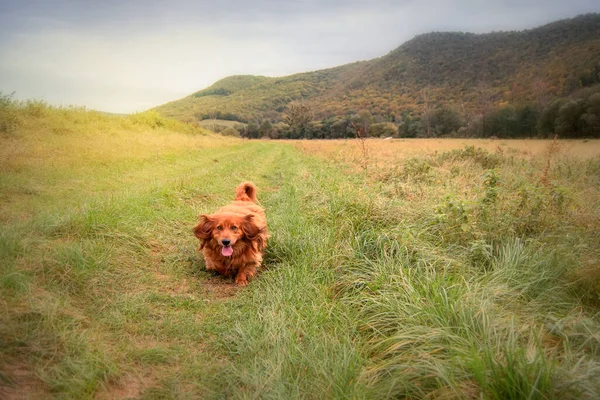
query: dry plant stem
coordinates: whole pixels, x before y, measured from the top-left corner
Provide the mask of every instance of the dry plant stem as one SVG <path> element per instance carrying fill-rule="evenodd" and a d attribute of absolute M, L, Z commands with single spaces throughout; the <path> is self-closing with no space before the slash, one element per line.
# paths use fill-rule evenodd
<path fill-rule="evenodd" d="M 540 182 L 547 187 L 550 183 L 549 178 L 549 171 L 551 163 L 552 158 L 560 152 L 560 146 L 558 142 L 558 136 L 559 135 L 555 134 L 552 143 L 548 144 L 547 155 L 546 166 L 543 173 L 540 176 Z"/>
<path fill-rule="evenodd" d="M 367 172 L 369 155 L 369 150 L 366 141 L 366 136 L 363 129 L 358 127 L 352 122 L 352 126 L 355 128 L 356 135 L 355 133 L 356 141 L 357 145 L 361 153 L 361 166 L 364 171 Z"/>

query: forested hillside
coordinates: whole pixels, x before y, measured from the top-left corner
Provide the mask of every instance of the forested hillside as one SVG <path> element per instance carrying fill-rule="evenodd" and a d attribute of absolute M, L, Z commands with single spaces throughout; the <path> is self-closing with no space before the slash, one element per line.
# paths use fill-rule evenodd
<path fill-rule="evenodd" d="M 530 30 L 484 34 L 435 32 L 417 36 L 383 57 L 329 69 L 277 78 L 233 75 L 185 98 L 157 107 L 162 114 L 189 122 L 217 118 L 249 123 L 239 131 L 245 137 L 336 137 L 353 136 L 357 128 L 369 135 L 416 137 L 449 136 L 549 136 L 555 134 L 569 137 L 600 136 L 600 90 L 597 86 L 600 81 L 600 14 L 587 14 L 575 18 L 563 20 Z"/>

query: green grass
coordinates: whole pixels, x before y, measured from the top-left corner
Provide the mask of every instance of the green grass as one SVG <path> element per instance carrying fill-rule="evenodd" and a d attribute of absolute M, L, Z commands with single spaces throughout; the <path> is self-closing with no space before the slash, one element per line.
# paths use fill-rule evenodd
<path fill-rule="evenodd" d="M 242 141 L 148 125 L 115 126 L 113 119 L 101 120 L 94 126 L 62 111 L 45 110 L 37 118 L 16 113 L 19 124 L 4 134 L 0 187 L 0 397 L 67 398 L 469 398 L 511 399 L 592 398 L 600 396 L 600 327 L 598 287 L 598 159 L 583 160 L 554 157 L 544 178 L 545 159 L 526 160 L 468 149 L 417 157 L 365 173 L 354 173 L 342 163 L 306 155 L 287 143 Z M 231 281 L 206 272 L 191 231 L 199 214 L 212 211 L 232 199 L 235 186 L 244 179 L 256 182 L 272 236 L 265 257 L 266 268 L 247 288 L 235 289 Z"/>

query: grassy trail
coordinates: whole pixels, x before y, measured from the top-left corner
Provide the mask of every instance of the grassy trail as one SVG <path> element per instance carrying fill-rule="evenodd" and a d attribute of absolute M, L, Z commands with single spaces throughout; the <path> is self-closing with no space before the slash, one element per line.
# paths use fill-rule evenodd
<path fill-rule="evenodd" d="M 190 364 L 213 365 L 205 357 L 206 341 L 219 310 L 219 302 L 234 295 L 237 291 L 228 281 L 206 274 L 195 251 L 197 244 L 190 230 L 200 213 L 211 211 L 232 198 L 235 186 L 244 179 L 252 179 L 260 186 L 264 198 L 284 178 L 279 170 L 291 151 L 286 147 L 260 144 L 206 149 L 154 156 L 149 159 L 84 165 L 75 169 L 70 161 L 49 170 L 15 168 L 3 177 L 5 186 L 2 212 L 4 219 L 2 233 L 2 292 L 5 305 L 1 314 L 4 364 L 1 376 L 12 395 L 19 389 L 9 387 L 24 374 L 27 379 L 22 389 L 68 397 L 106 394 L 112 398 L 111 390 L 128 390 L 137 395 L 162 384 Z M 14 182 L 36 189 L 16 193 Z"/>
<path fill-rule="evenodd" d="M 473 150 L 408 160 L 404 168 L 371 183 L 336 164 L 300 153 L 294 146 L 275 142 L 219 142 L 168 133 L 145 132 L 139 136 L 117 133 L 112 137 L 79 139 L 61 136 L 37 149 L 35 137 L 14 140 L 15 155 L 3 162 L 0 183 L 0 398 L 449 398 L 592 398 L 600 392 L 595 378 L 600 370 L 597 308 L 583 301 L 586 295 L 564 273 L 576 265 L 575 244 L 581 247 L 588 230 L 555 244 L 547 234 L 564 217 L 562 202 L 554 209 L 544 203 L 562 193 L 517 182 L 518 192 L 509 192 L 511 181 L 498 189 L 490 178 L 480 191 L 474 183 L 489 164 L 501 171 L 525 166 Z M 271 237 L 265 259 L 267 267 L 247 288 L 237 289 L 231 281 L 206 273 L 191 230 L 199 214 L 212 211 L 232 199 L 235 186 L 243 180 L 254 180 L 267 213 Z M 516 193 L 524 193 L 540 203 L 531 219 L 522 218 Z M 470 201 L 461 202 L 451 181 L 473 189 Z M 588 161 L 586 178 L 595 183 L 598 164 Z"/>

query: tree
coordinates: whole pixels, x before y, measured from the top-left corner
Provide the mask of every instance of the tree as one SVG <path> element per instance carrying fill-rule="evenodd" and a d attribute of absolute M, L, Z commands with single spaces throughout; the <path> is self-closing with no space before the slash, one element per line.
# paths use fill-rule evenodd
<path fill-rule="evenodd" d="M 361 132 L 362 137 L 368 137 L 371 124 L 372 124 L 372 114 L 367 110 L 360 110 L 357 114 L 353 114 L 349 119 L 347 127 L 347 132 L 346 137 L 355 137 L 357 133 L 358 128 Z"/>
<path fill-rule="evenodd" d="M 422 105 L 422 119 L 425 137 L 429 137 L 433 136 L 431 120 L 431 113 L 430 108 L 431 110 L 430 102 L 429 87 L 426 87 L 421 90 L 420 97 L 420 102 Z M 430 73 L 431 76 L 431 70 Z"/>
<path fill-rule="evenodd" d="M 312 110 L 310 108 L 305 102 L 293 102 L 288 104 L 287 108 L 287 112 L 284 117 L 284 122 L 289 125 L 291 138 L 295 139 L 299 138 L 306 137 L 310 130 L 310 123 L 313 118 Z"/>
<path fill-rule="evenodd" d="M 448 136 L 458 131 L 462 125 L 462 120 L 460 114 L 456 111 L 446 106 L 442 106 L 435 110 L 429 117 L 430 121 L 429 121 L 435 136 Z"/>
<path fill-rule="evenodd" d="M 541 78 L 537 78 L 532 85 L 532 90 L 535 100 L 538 105 L 542 107 L 546 106 L 548 99 L 548 92 L 547 85 Z"/>
<path fill-rule="evenodd" d="M 465 102 L 461 98 L 461 104 L 462 120 L 464 121 L 464 125 L 458 130 L 461 131 L 456 133 L 462 134 L 461 136 L 474 136 L 473 123 L 475 118 L 473 114 L 473 111 L 469 109 L 465 106 Z"/>
<path fill-rule="evenodd" d="M 319 139 L 323 138 L 325 134 L 324 127 L 324 126 L 321 121 L 311 121 L 309 125 L 307 130 L 305 132 L 305 136 L 303 136 L 307 139 Z"/>
<path fill-rule="evenodd" d="M 331 139 L 344 138 L 348 137 L 348 132 L 349 120 L 345 118 L 337 118 L 332 120 L 330 131 L 330 135 Z"/>
<path fill-rule="evenodd" d="M 370 129 L 370 133 L 372 137 L 386 137 L 397 136 L 398 132 L 398 129 L 395 124 L 387 122 L 383 122 L 379 123 L 375 123 L 371 125 Z"/>
<path fill-rule="evenodd" d="M 482 80 L 476 88 L 477 98 L 477 104 L 479 112 L 481 116 L 481 130 L 484 137 L 489 137 L 489 131 L 487 123 L 488 114 L 491 108 L 493 103 L 491 89 L 488 83 Z"/>
<path fill-rule="evenodd" d="M 564 103 L 564 99 L 557 99 L 549 104 L 545 107 L 543 109 L 538 120 L 537 127 L 538 134 L 539 134 L 545 137 L 549 136 L 555 133 L 556 124 L 556 120 L 558 115 L 559 110 Z"/>
<path fill-rule="evenodd" d="M 585 113 L 585 102 L 581 98 L 576 100 L 571 100 L 561 106 L 558 111 L 558 115 L 556 119 L 556 133 L 566 136 L 574 136 L 579 137 L 582 132 L 581 116 Z"/>
<path fill-rule="evenodd" d="M 370 127 L 373 121 L 373 117 L 370 111 L 366 110 L 362 110 L 358 112 L 360 127 L 362 130 L 364 135 L 367 137 L 369 136 Z"/>
<path fill-rule="evenodd" d="M 517 116 L 515 108 L 512 106 L 507 106 L 494 110 L 488 113 L 487 122 L 486 133 L 500 137 L 509 138 L 515 136 L 518 129 L 517 120 Z"/>
<path fill-rule="evenodd" d="M 414 138 L 423 136 L 424 132 L 422 121 L 419 117 L 411 117 L 410 115 L 406 115 L 403 119 L 404 123 L 403 124 L 403 129 L 401 133 L 402 137 L 410 138 Z"/>
<path fill-rule="evenodd" d="M 254 122 L 249 122 L 247 126 L 246 127 L 246 137 L 252 139 L 256 139 L 260 137 L 259 129 L 258 125 Z"/>
<path fill-rule="evenodd" d="M 289 138 L 289 127 L 286 123 L 282 122 L 280 122 L 272 126 L 273 127 L 270 138 L 275 139 L 284 139 Z"/>
<path fill-rule="evenodd" d="M 271 137 L 271 133 L 273 128 L 272 125 L 269 120 L 265 119 L 266 120 L 263 120 L 259 127 L 259 131 L 260 137 Z"/>
<path fill-rule="evenodd" d="M 595 93 L 588 98 L 587 107 L 586 111 L 581 117 L 583 127 L 585 135 L 600 136 L 600 93 Z"/>
<path fill-rule="evenodd" d="M 524 105 L 526 106 L 519 107 L 516 112 L 517 126 L 518 131 L 517 132 L 518 136 L 522 136 L 531 137 L 535 136 L 538 117 L 539 117 L 539 113 L 537 109 L 529 105 Z"/>

